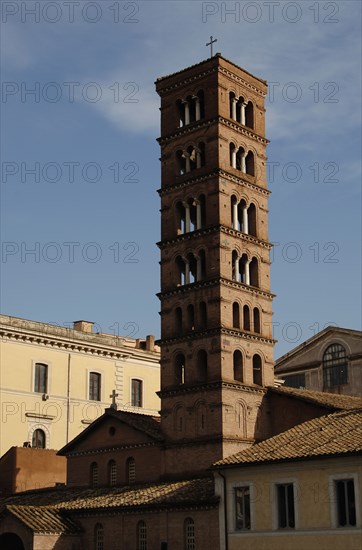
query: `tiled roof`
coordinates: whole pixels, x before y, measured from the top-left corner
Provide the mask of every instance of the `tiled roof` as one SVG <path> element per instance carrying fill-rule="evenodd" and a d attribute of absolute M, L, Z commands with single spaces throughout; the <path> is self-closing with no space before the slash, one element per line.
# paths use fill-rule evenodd
<path fill-rule="evenodd" d="M 328 408 L 343 410 L 362 409 L 362 399 L 358 397 L 314 391 L 281 386 L 277 387 L 269 387 L 268 391 L 283 395 L 284 395 L 299 399 L 324 406 Z"/>
<path fill-rule="evenodd" d="M 161 482 L 139 486 L 132 486 L 108 488 L 70 488 L 66 487 L 57 489 L 32 491 L 17 494 L 0 500 L 0 509 L 2 514 L 9 511 L 35 532 L 62 533 L 72 533 L 79 532 L 78 525 L 68 518 L 69 513 L 76 511 L 86 511 L 102 509 L 103 511 L 116 509 L 124 511 L 131 511 L 139 508 L 152 510 L 159 509 L 215 506 L 219 500 L 214 493 L 214 486 L 212 477 L 187 480 Z"/>
<path fill-rule="evenodd" d="M 78 443 L 86 439 L 89 433 L 111 416 L 120 421 L 142 432 L 152 438 L 158 441 L 163 441 L 160 425 L 160 418 L 158 417 L 144 414 L 125 411 L 108 408 L 103 415 L 99 417 L 93 422 L 83 431 L 57 452 L 60 455 L 66 455 L 74 450 L 76 450 Z"/>
<path fill-rule="evenodd" d="M 70 519 L 66 517 L 59 511 L 53 508 L 47 507 L 41 507 L 21 505 L 7 505 L 6 510 L 19 519 L 34 532 L 39 533 L 66 534 L 72 534 L 79 533 L 80 529 L 76 523 Z"/>
<path fill-rule="evenodd" d="M 164 482 L 137 487 L 127 487 L 110 490 L 109 489 L 94 491 L 93 494 L 88 496 L 82 495 L 65 504 L 60 502 L 56 507 L 65 510 L 85 510 L 103 508 L 124 508 L 129 509 L 137 507 L 143 507 L 162 508 L 175 506 L 200 505 L 210 504 L 215 501 L 213 483 L 212 478 L 197 479 L 168 482 Z"/>
<path fill-rule="evenodd" d="M 280 461 L 286 461 L 296 459 L 307 459 L 315 457 L 335 456 L 345 454 L 362 452 L 362 409 L 338 412 L 327 415 L 305 422 L 271 438 L 255 444 L 244 450 L 216 463 L 213 467 L 242 465 L 247 464 Z"/>
<path fill-rule="evenodd" d="M 153 438 L 160 440 L 164 440 L 161 434 L 160 422 L 160 418 L 148 415 L 137 413 L 122 411 L 115 411 L 111 413 L 131 426 L 147 434 Z"/>

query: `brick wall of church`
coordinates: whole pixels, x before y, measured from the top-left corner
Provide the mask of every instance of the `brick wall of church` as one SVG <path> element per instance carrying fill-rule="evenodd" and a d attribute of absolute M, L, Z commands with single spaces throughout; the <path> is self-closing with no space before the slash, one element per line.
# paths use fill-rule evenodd
<path fill-rule="evenodd" d="M 218 509 L 210 510 L 164 511 L 160 510 L 154 513 L 126 514 L 109 516 L 85 517 L 79 518 L 85 531 L 82 537 L 82 548 L 89 549 L 94 548 L 94 532 L 96 523 L 101 523 L 104 530 L 104 550 L 133 550 L 137 548 L 137 526 L 140 521 L 145 522 L 147 530 L 147 547 L 151 550 L 160 550 L 162 542 L 167 543 L 165 550 L 184 550 L 185 546 L 184 537 L 186 519 L 190 518 L 194 521 L 196 546 L 197 550 L 217 550 L 219 546 L 219 532 Z"/>

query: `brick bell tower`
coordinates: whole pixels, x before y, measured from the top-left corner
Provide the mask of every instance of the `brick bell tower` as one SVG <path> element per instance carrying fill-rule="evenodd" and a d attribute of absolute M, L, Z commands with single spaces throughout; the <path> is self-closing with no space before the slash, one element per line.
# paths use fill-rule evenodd
<path fill-rule="evenodd" d="M 265 98 L 268 84 L 217 54 L 207 60 L 156 81 L 156 89 L 161 98 L 161 136 L 158 140 L 161 148 L 162 182 L 159 192 L 161 199 L 161 240 L 158 244 L 161 252 L 161 341 L 161 426 L 166 439 L 166 473 L 189 472 L 208 467 L 212 463 L 244 448 L 263 435 L 262 402 L 267 386 L 274 384 L 272 324 L 272 295 L 270 291 L 270 267 L 268 233 L 268 192 L 266 184 Z"/>

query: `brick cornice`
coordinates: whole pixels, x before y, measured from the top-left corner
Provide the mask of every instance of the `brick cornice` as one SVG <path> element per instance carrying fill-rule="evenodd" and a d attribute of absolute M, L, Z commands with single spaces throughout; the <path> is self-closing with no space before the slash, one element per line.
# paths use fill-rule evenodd
<path fill-rule="evenodd" d="M 228 381 L 218 381 L 214 382 L 206 382 L 202 384 L 186 385 L 181 385 L 174 386 L 158 391 L 157 393 L 161 398 L 192 393 L 198 393 L 202 390 L 203 391 L 208 390 L 210 391 L 226 389 L 226 388 L 237 389 L 241 391 L 252 393 L 264 394 L 268 391 L 266 387 L 258 386 L 253 386 L 245 385 L 241 383 Z M 162 409 L 161 411 L 161 417 L 162 415 Z"/>
<path fill-rule="evenodd" d="M 272 249 L 273 245 L 266 241 L 260 239 L 252 235 L 243 233 L 239 231 L 229 227 L 222 225 L 218 225 L 206 228 L 193 231 L 179 235 L 172 239 L 165 239 L 156 243 L 161 250 L 167 247 L 167 246 L 197 238 L 208 234 L 218 232 L 230 235 L 238 238 L 245 242 L 249 242 L 263 247 L 269 250 Z"/>
<path fill-rule="evenodd" d="M 275 297 L 275 294 L 265 290 L 250 286 L 246 284 L 219 277 L 219 278 L 211 279 L 189 284 L 180 286 L 163 292 L 157 293 L 158 298 L 161 299 L 172 296 L 177 295 L 181 295 L 187 293 L 191 290 L 196 290 L 204 288 L 222 285 L 231 287 L 245 291 L 249 293 L 254 296 L 260 297 L 261 296 L 271 300 Z"/>
<path fill-rule="evenodd" d="M 160 196 L 168 194 L 208 180 L 214 177 L 221 177 L 245 187 L 254 191 L 265 197 L 270 197 L 271 191 L 248 180 L 248 178 L 254 178 L 244 173 L 244 178 L 235 175 L 227 171 L 220 169 L 215 169 L 200 176 L 190 176 L 193 172 L 188 173 L 187 175 L 182 177 L 182 181 L 175 184 L 166 185 L 157 191 Z"/>
<path fill-rule="evenodd" d="M 168 143 L 173 140 L 181 138 L 186 135 L 192 133 L 196 130 L 206 128 L 212 125 L 221 124 L 236 131 L 236 132 L 266 146 L 270 141 L 266 138 L 256 133 L 250 128 L 237 122 L 237 121 L 220 116 L 217 116 L 210 119 L 201 119 L 179 128 L 171 133 L 160 137 L 156 140 L 161 146 Z M 215 136 L 215 138 L 219 136 Z"/>
<path fill-rule="evenodd" d="M 186 342 L 195 341 L 209 337 L 220 335 L 224 335 L 241 338 L 245 340 L 264 343 L 271 344 L 275 344 L 276 340 L 264 336 L 260 334 L 247 332 L 233 328 L 229 329 L 224 327 L 217 327 L 217 328 L 201 331 L 188 333 L 188 334 L 177 337 L 164 338 L 157 341 L 157 345 L 169 345 L 175 343 L 181 343 Z"/>

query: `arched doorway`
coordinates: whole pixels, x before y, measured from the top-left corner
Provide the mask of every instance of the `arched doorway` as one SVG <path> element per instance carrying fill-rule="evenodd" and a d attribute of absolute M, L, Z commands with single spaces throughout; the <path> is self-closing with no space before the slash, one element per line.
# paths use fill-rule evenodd
<path fill-rule="evenodd" d="M 0 536 L 0 546 L 1 550 L 25 550 L 24 545 L 20 537 L 17 535 L 13 533 L 5 533 L 1 535 Z"/>

